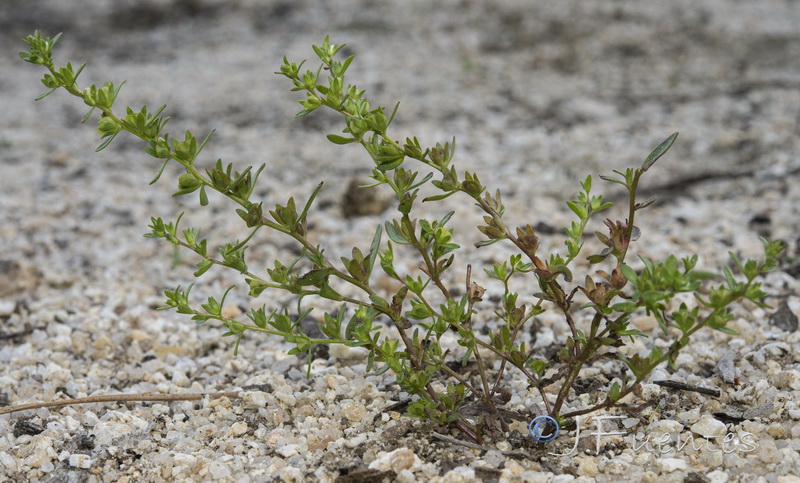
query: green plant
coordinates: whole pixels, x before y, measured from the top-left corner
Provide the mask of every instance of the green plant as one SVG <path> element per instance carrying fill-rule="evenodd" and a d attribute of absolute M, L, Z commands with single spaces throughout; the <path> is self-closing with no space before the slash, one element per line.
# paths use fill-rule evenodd
<path fill-rule="evenodd" d="M 586 177 L 576 198 L 566 203 L 578 219 L 566 228 L 566 253 L 539 254 L 539 238 L 530 225 L 513 229 L 506 219 L 500 190 L 488 190 L 475 173 L 459 172 L 452 163 L 456 140 L 425 149 L 415 137 L 398 142 L 387 133 L 397 110 L 371 106 L 363 90 L 345 83 L 345 73 L 354 58 L 334 59 L 343 46 L 331 44 L 328 38 L 313 48 L 322 65 L 311 71 L 284 58 L 280 71 L 304 97 L 298 118 L 324 107 L 344 116 L 343 134 L 330 134 L 327 139 L 338 145 L 359 144 L 373 160 L 372 187 L 385 184 L 396 196 L 398 217 L 378 226 L 369 247 L 353 248 L 350 257 L 334 263 L 308 235 L 307 215 L 322 183 L 300 204 L 292 198 L 270 209 L 251 199 L 257 179 L 266 166 L 237 170 L 219 160 L 202 171 L 195 162 L 212 134 L 199 141 L 190 131 L 177 140 L 165 132 L 164 105 L 151 113 L 146 105 L 137 111 L 127 107 L 123 116 L 112 110 L 122 84 L 80 88 L 76 81 L 84 66 L 55 67 L 51 52 L 59 37 L 43 39 L 39 31 L 25 40 L 31 49 L 20 53 L 23 60 L 46 67 L 42 81 L 49 90 L 40 99 L 61 87 L 91 107 L 83 122 L 99 109 L 100 151 L 124 130 L 146 141 L 146 153 L 163 161 L 154 183 L 171 160 L 184 167 L 175 196 L 198 192 L 201 207 L 208 204 L 207 190 L 218 191 L 239 206 L 236 210 L 249 231 L 243 239 L 224 244 L 215 255 L 197 228 L 179 229 L 180 215 L 174 223 L 153 217 L 147 237 L 163 238 L 198 255 L 196 278 L 216 265 L 240 271 L 254 299 L 267 290 L 283 290 L 298 296 L 298 317 L 293 319 L 287 310 L 252 309 L 242 321 L 223 316 L 222 307 L 229 291 L 196 307 L 190 299 L 191 287 L 166 291 L 166 305 L 198 322 L 219 321 L 238 342 L 248 330 L 276 335 L 293 345 L 290 353 L 311 355 L 312 346 L 323 343 L 362 347 L 368 351 L 367 371 L 392 371 L 402 389 L 418 398 L 408 406 L 409 415 L 456 426 L 478 442 L 496 426 L 508 427 L 498 408 L 510 399 L 502 384 L 503 374 L 511 366 L 539 392 L 547 413 L 561 424 L 578 415 L 625 404 L 621 400 L 637 388 L 658 364 L 672 363 L 693 334 L 705 326 L 730 334 L 731 304 L 746 299 L 760 305 L 764 295 L 756 278 L 776 267 L 782 244 L 763 240 L 765 261 L 732 259 L 741 276 L 725 267 L 722 285 L 710 288 L 703 284 L 714 275 L 696 270 L 697 256 L 678 260 L 674 255 L 657 263 L 640 256 L 645 268 L 638 274 L 626 262 L 631 244 L 641 236 L 634 217 L 655 200 L 636 201 L 640 179 L 675 142 L 676 132 L 655 148 L 640 167 L 600 178 L 623 186 L 629 194 L 625 221 L 605 220 L 606 232 L 594 232 L 604 249 L 587 257 L 591 264 L 607 263 L 609 272 L 601 270 L 576 278 L 572 273 L 584 247 L 585 233 L 592 216 L 612 206 L 593 193 L 592 176 Z M 410 216 L 422 188 L 428 181 L 438 192 L 421 201 L 434 202 L 457 194 L 476 204 L 485 216 L 478 229 L 486 238 L 476 248 L 507 240 L 517 249 L 506 261 L 483 271 L 504 288 L 496 313 L 500 324 L 485 337 L 476 332 L 473 316 L 485 289 L 472 280 L 468 265 L 464 295 L 457 296 L 445 277 L 459 248 L 448 225 L 452 211 L 433 221 Z M 597 404 L 580 410 L 562 411 L 582 368 L 604 356 L 620 359 L 620 373 Z M 277 262 L 261 276 L 251 271 L 244 258 L 249 244 L 263 227 L 292 237 L 301 248 L 301 255 L 288 263 Z M 557 360 L 546 360 L 519 340 L 524 326 L 547 309 L 559 312 L 570 330 Z M 653 316 L 671 345 L 665 350 L 654 346 L 648 355 L 627 357 L 616 349 L 646 334 L 631 325 L 632 315 L 644 312 Z M 303 307 L 303 300 L 311 295 L 344 305 L 340 310 L 324 313 L 319 327 L 325 338 L 310 337 L 299 329 L 299 322 L 312 311 Z M 399 273 L 395 266 L 395 249 L 400 245 L 420 258 L 419 273 Z M 373 286 L 376 265 L 401 288 L 385 298 Z M 460 409 L 470 401 L 482 402 L 491 416 L 475 420 L 463 415 Z M 478 375 L 468 380 L 453 369 L 452 361 L 475 362 Z M 453 330 L 462 349 L 458 355 L 442 347 L 440 339 Z M 398 335 L 379 335 L 378 318 L 391 321 Z M 511 279 L 527 278 L 528 294 L 513 292 Z M 693 304 L 671 302 L 680 292 L 696 295 Z M 360 296 L 344 296 L 336 288 L 350 284 Z M 491 373 L 487 355 L 501 360 L 497 372 Z M 424 175 L 408 166 L 411 159 L 430 172 Z M 559 388 L 553 401 L 544 390 L 553 384 Z M 390 241 L 382 244 L 384 231 Z"/>

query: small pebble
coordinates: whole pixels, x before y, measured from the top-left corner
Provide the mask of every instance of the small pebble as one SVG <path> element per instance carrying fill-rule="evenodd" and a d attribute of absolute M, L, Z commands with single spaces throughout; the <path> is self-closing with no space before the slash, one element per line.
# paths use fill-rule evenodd
<path fill-rule="evenodd" d="M 249 391 L 241 393 L 242 403 L 243 407 L 247 409 L 255 409 L 264 408 L 268 405 L 267 393 L 260 391 Z"/>
<path fill-rule="evenodd" d="M 721 470 L 715 470 L 710 472 L 706 475 L 711 483 L 725 483 L 729 481 L 729 477 L 727 473 Z"/>
<path fill-rule="evenodd" d="M 597 463 L 594 457 L 590 456 L 582 456 L 575 459 L 579 461 L 577 469 L 579 475 L 588 477 L 593 478 L 597 476 L 600 471 L 598 467 Z"/>
<path fill-rule="evenodd" d="M 230 426 L 232 427 L 230 429 L 232 435 L 237 436 L 241 436 L 245 434 L 249 430 L 247 423 L 239 421 Z"/>
<path fill-rule="evenodd" d="M 370 464 L 368 468 L 383 470 L 391 470 L 397 472 L 407 469 L 416 470 L 422 465 L 422 461 L 409 449 L 403 448 L 399 448 L 395 450 L 381 455 Z"/>
<path fill-rule="evenodd" d="M 85 454 L 73 454 L 69 456 L 68 462 L 70 466 L 78 468 L 85 469 L 91 468 L 92 461 L 90 456 Z"/>
<path fill-rule="evenodd" d="M 690 428 L 692 432 L 702 437 L 711 439 L 720 438 L 724 438 L 727 432 L 727 428 L 725 424 L 709 415 L 704 415 L 697 423 L 693 424 Z"/>
<path fill-rule="evenodd" d="M 735 363 L 737 355 L 737 351 L 733 350 L 728 350 L 719 360 L 717 367 L 717 371 L 724 381 L 729 384 L 735 384 L 736 370 Z"/>
<path fill-rule="evenodd" d="M 231 472 L 229 467 L 225 463 L 218 461 L 212 461 L 209 466 L 209 473 L 213 479 L 225 479 L 231 477 Z"/>
<path fill-rule="evenodd" d="M 14 311 L 16 307 L 16 301 L 2 299 L 0 302 L 0 317 L 7 317 L 11 315 Z"/>
<path fill-rule="evenodd" d="M 276 452 L 285 458 L 288 458 L 295 455 L 299 453 L 299 446 L 296 444 L 287 444 L 276 449 Z"/>
<path fill-rule="evenodd" d="M 13 434 L 15 437 L 19 437 L 23 435 L 36 435 L 42 433 L 45 429 L 44 427 L 29 420 L 20 420 L 14 425 Z"/>
<path fill-rule="evenodd" d="M 657 458 L 655 463 L 660 472 L 669 473 L 676 471 L 681 471 L 687 469 L 688 465 L 686 461 L 682 459 L 676 458 Z"/>
<path fill-rule="evenodd" d="M 777 310 L 770 315 L 769 320 L 770 324 L 777 327 L 786 332 L 795 332 L 798 328 L 798 316 L 792 311 L 787 302 L 782 302 Z"/>
<path fill-rule="evenodd" d="M 604 474 L 617 475 L 623 475 L 629 473 L 631 465 L 628 462 L 618 458 L 614 458 L 606 462 L 601 469 Z"/>
<path fill-rule="evenodd" d="M 476 481 L 476 474 L 474 469 L 467 467 L 463 466 L 459 466 L 447 472 L 441 479 L 442 483 L 464 483 Z"/>
<path fill-rule="evenodd" d="M 341 409 L 344 416 L 349 420 L 353 422 L 357 422 L 363 420 L 365 416 L 367 411 L 365 407 L 362 403 L 354 401 L 350 401 L 343 404 Z"/>

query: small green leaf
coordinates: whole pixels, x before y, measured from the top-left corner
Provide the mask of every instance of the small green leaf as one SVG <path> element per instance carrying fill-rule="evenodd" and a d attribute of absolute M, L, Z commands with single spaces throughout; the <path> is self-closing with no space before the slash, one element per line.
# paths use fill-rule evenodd
<path fill-rule="evenodd" d="M 114 133 L 106 138 L 104 142 L 103 142 L 96 148 L 96 152 L 102 151 L 104 149 L 113 141 L 118 134 L 119 133 Z"/>
<path fill-rule="evenodd" d="M 592 177 L 588 175 L 584 182 L 581 183 L 581 185 L 584 190 L 587 194 L 590 193 L 592 186 Z"/>
<path fill-rule="evenodd" d="M 342 145 L 353 143 L 359 141 L 354 138 L 348 138 L 332 134 L 327 135 L 328 140 L 335 144 Z"/>
<path fill-rule="evenodd" d="M 388 221 L 384 224 L 386 231 L 387 235 L 390 239 L 396 243 L 403 245 L 409 244 L 409 241 L 404 237 L 393 223 Z"/>
<path fill-rule="evenodd" d="M 320 297 L 335 301 L 342 301 L 343 299 L 342 295 L 337 292 L 329 286 L 326 280 L 321 286 L 318 293 Z"/>
<path fill-rule="evenodd" d="M 393 250 L 391 242 L 387 242 L 388 248 L 383 252 L 379 254 L 381 261 L 381 266 L 384 272 L 385 273 L 392 278 L 399 281 L 401 280 L 397 274 L 395 270 L 393 265 L 394 257 Z"/>
<path fill-rule="evenodd" d="M 262 292 L 268 288 L 268 283 L 259 280 L 249 278 L 245 280 L 247 284 L 250 287 L 249 296 L 256 297 L 260 296 Z"/>
<path fill-rule="evenodd" d="M 195 271 L 194 274 L 195 277 L 199 277 L 207 271 L 213 266 L 213 263 L 209 260 L 204 260 L 202 261 L 197 263 L 198 270 Z"/>
<path fill-rule="evenodd" d="M 620 266 L 620 270 L 627 280 L 635 286 L 638 280 L 638 276 L 634 270 L 627 265 L 624 264 Z"/>
<path fill-rule="evenodd" d="M 400 166 L 404 159 L 404 154 L 386 154 L 384 155 L 380 155 L 375 157 L 376 165 L 377 169 L 383 172 L 389 171 L 394 169 Z"/>
<path fill-rule="evenodd" d="M 323 185 L 323 182 L 320 182 L 309 197 L 301 213 L 297 219 L 298 223 L 305 223 L 306 217 L 309 210 L 314 200 L 321 189 Z"/>
<path fill-rule="evenodd" d="M 623 185 L 623 186 L 627 186 L 626 181 L 622 179 L 617 178 L 604 175 L 600 175 L 600 178 L 606 181 L 607 181 Z"/>
<path fill-rule="evenodd" d="M 333 271 L 333 268 L 324 268 L 320 269 L 315 269 L 308 272 L 302 276 L 296 281 L 299 286 L 312 286 L 321 287 L 323 283 L 327 281 L 328 278 Z"/>
<path fill-rule="evenodd" d="M 495 238 L 493 239 L 477 242 L 473 245 L 477 248 L 479 248 L 491 245 L 500 241 L 504 239 L 502 238 Z"/>
<path fill-rule="evenodd" d="M 456 191 L 450 191 L 448 192 L 443 194 L 427 197 L 423 199 L 423 202 L 437 201 L 445 199 L 456 193 Z"/>
<path fill-rule="evenodd" d="M 676 132 L 671 135 L 651 152 L 647 157 L 642 166 L 641 170 L 644 172 L 648 170 L 658 159 L 666 153 L 675 141 L 678 136 L 678 132 Z"/>
<path fill-rule="evenodd" d="M 597 263 L 599 263 L 606 259 L 611 253 L 614 250 L 608 249 L 604 249 L 601 254 L 595 255 L 591 255 L 585 258 L 590 261 L 588 262 L 593 265 Z"/>
<path fill-rule="evenodd" d="M 657 198 L 653 197 L 652 197 L 640 203 L 636 203 L 634 207 L 637 210 L 642 209 L 649 206 L 655 202 Z"/>
<path fill-rule="evenodd" d="M 369 276 L 372 272 L 375 262 L 379 255 L 379 251 L 382 234 L 382 230 L 380 225 L 377 225 L 375 233 L 370 247 L 370 251 L 367 266 L 367 275 Z"/>
<path fill-rule="evenodd" d="M 609 392 L 609 398 L 612 402 L 616 402 L 619 399 L 621 390 L 620 387 L 619 383 L 615 381 L 612 385 Z"/>
<path fill-rule="evenodd" d="M 588 216 L 588 211 L 584 205 L 575 201 L 568 201 L 567 204 L 570 209 L 582 220 L 585 220 Z"/>
<path fill-rule="evenodd" d="M 267 319 L 264 305 L 260 308 L 251 310 L 251 312 L 247 313 L 247 317 L 251 319 L 257 327 L 262 328 L 266 328 L 267 323 Z"/>
<path fill-rule="evenodd" d="M 631 301 L 624 302 L 618 303 L 611 306 L 612 310 L 626 314 L 631 314 L 638 309 L 638 305 Z"/>

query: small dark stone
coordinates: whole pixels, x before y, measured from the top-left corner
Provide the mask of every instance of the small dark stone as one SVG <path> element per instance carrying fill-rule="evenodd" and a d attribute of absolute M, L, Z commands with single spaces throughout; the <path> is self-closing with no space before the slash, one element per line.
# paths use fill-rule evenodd
<path fill-rule="evenodd" d="M 311 317 L 307 317 L 299 322 L 300 331 L 307 335 L 308 337 L 316 339 L 324 339 L 326 337 L 319 327 L 319 321 Z M 315 344 L 312 349 L 312 360 L 329 358 L 329 344 Z M 306 352 L 297 354 L 298 358 L 304 359 L 308 356 Z"/>
<path fill-rule="evenodd" d="M 798 318 L 792 311 L 786 302 L 783 302 L 780 306 L 770 317 L 770 324 L 775 326 L 787 332 L 795 332 L 798 328 Z"/>
<path fill-rule="evenodd" d="M 356 178 L 352 178 L 349 184 L 342 199 L 341 204 L 343 215 L 347 218 L 362 216 L 378 215 L 384 212 L 388 207 L 390 203 L 390 199 L 384 196 L 379 192 L 372 188 L 361 188 L 358 186 L 366 186 L 371 184 L 375 180 L 371 180 Z"/>
<path fill-rule="evenodd" d="M 396 425 L 386 429 L 382 435 L 383 438 L 390 441 L 393 440 L 398 440 L 404 437 L 413 429 L 411 424 L 405 423 L 398 423 Z"/>
<path fill-rule="evenodd" d="M 386 412 L 393 411 L 401 412 L 405 411 L 412 401 L 411 399 L 407 399 L 394 403 L 382 409 L 382 412 Z"/>
<path fill-rule="evenodd" d="M 523 435 L 520 431 L 516 430 L 512 430 L 509 434 L 507 441 L 512 447 L 516 449 L 521 448 L 525 444 L 526 440 L 530 436 Z"/>
<path fill-rule="evenodd" d="M 753 407 L 743 410 L 739 408 L 728 406 L 724 412 L 714 412 L 712 416 L 726 424 L 737 424 L 747 420 L 754 420 L 760 418 L 765 419 L 770 417 L 775 412 L 773 403 L 768 403 Z"/>
<path fill-rule="evenodd" d="M 389 481 L 393 481 L 397 475 L 394 471 L 390 470 L 383 471 L 375 469 L 363 468 L 365 469 L 354 469 L 356 470 L 344 469 L 340 470 L 340 475 L 334 481 L 337 483 L 367 483 Z"/>
<path fill-rule="evenodd" d="M 770 402 L 746 409 L 741 416 L 745 419 L 751 420 L 759 418 L 765 419 L 770 417 L 771 415 L 775 413 L 774 404 Z"/>
<path fill-rule="evenodd" d="M 468 466 L 470 461 L 468 458 L 460 457 L 449 457 L 439 460 L 440 473 L 444 474 L 457 467 L 462 466 Z"/>
<path fill-rule="evenodd" d="M 706 483 L 710 482 L 710 479 L 702 473 L 693 472 L 686 475 L 683 481 L 685 483 Z"/>
<path fill-rule="evenodd" d="M 556 226 L 540 221 L 533 226 L 535 234 L 546 235 L 558 234 L 559 230 Z"/>
<path fill-rule="evenodd" d="M 800 263 L 795 263 L 788 266 L 784 269 L 785 272 L 791 276 L 796 279 L 800 278 Z"/>
<path fill-rule="evenodd" d="M 329 348 L 329 344 L 322 343 L 324 344 L 315 344 L 312 349 L 312 360 L 322 359 L 326 360 L 330 357 Z"/>
<path fill-rule="evenodd" d="M 757 233 L 763 237 L 771 237 L 771 217 L 767 214 L 756 214 L 750 219 L 748 224 L 751 230 Z"/>
<path fill-rule="evenodd" d="M 249 391 L 258 391 L 270 393 L 273 391 L 273 387 L 269 384 L 265 383 L 266 384 L 255 384 L 244 386 L 243 389 Z"/>
<path fill-rule="evenodd" d="M 43 432 L 45 428 L 42 426 L 34 423 L 29 420 L 20 420 L 14 425 L 13 432 L 13 436 L 18 437 L 24 435 L 31 435 L 31 436 L 39 434 Z"/>
<path fill-rule="evenodd" d="M 325 338 L 325 336 L 319 327 L 320 322 L 312 317 L 307 317 L 300 321 L 299 325 L 300 330 L 306 335 L 311 338 Z"/>
<path fill-rule="evenodd" d="M 78 434 L 72 439 L 76 449 L 81 450 L 91 450 L 95 448 L 95 442 L 94 440 L 95 436 L 84 432 Z"/>
<path fill-rule="evenodd" d="M 596 376 L 591 378 L 577 378 L 573 384 L 576 394 L 581 394 L 590 393 L 597 390 L 603 386 L 603 384 Z"/>
<path fill-rule="evenodd" d="M 474 469 L 476 478 L 486 483 L 491 482 L 498 482 L 502 474 L 501 470 L 495 468 L 483 467 L 475 467 Z"/>
<path fill-rule="evenodd" d="M 474 369 L 478 365 L 474 362 L 470 361 L 465 365 L 463 365 L 461 360 L 452 360 L 445 363 L 448 368 L 460 374 L 465 374 Z"/>
<path fill-rule="evenodd" d="M 737 412 L 729 411 L 727 412 L 715 412 L 711 414 L 715 417 L 714 418 L 726 424 L 738 424 L 745 420 L 742 416 L 741 410 Z"/>
<path fill-rule="evenodd" d="M 723 354 L 716 368 L 717 372 L 727 384 L 735 384 L 736 380 L 736 369 L 735 364 L 738 354 L 736 350 L 730 350 Z"/>
<path fill-rule="evenodd" d="M 596 454 L 597 450 L 597 440 L 596 436 L 587 435 L 579 438 L 577 447 L 577 451 L 581 452 L 585 454 Z"/>

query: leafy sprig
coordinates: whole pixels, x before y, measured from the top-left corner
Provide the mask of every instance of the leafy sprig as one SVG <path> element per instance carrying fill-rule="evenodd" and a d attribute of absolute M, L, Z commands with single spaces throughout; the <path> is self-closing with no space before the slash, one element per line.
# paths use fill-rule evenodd
<path fill-rule="evenodd" d="M 390 128 L 398 108 L 373 107 L 364 90 L 346 82 L 345 75 L 354 58 L 336 59 L 344 45 L 332 44 L 328 37 L 312 48 L 321 63 L 313 70 L 284 58 L 278 74 L 290 79 L 293 91 L 304 93 L 298 118 L 320 109 L 330 109 L 343 116 L 342 132 L 326 136 L 336 145 L 359 144 L 373 162 L 371 188 L 386 185 L 396 197 L 397 217 L 377 226 L 369 247 L 352 247 L 350 255 L 334 262 L 309 238 L 307 216 L 323 184 L 318 185 L 302 204 L 293 198 L 269 208 L 251 200 L 258 178 L 267 165 L 239 170 L 219 160 L 202 170 L 196 164 L 213 131 L 201 141 L 189 131 L 177 139 L 166 133 L 165 107 L 114 110 L 123 83 L 81 88 L 76 81 L 86 65 L 55 67 L 52 52 L 61 34 L 51 39 L 36 33 L 24 39 L 30 50 L 19 53 L 23 60 L 45 67 L 43 98 L 61 87 L 91 107 L 83 123 L 98 109 L 99 150 L 106 148 L 123 130 L 145 141 L 145 152 L 163 162 L 151 184 L 158 180 L 171 160 L 183 168 L 174 197 L 198 192 L 200 207 L 209 204 L 207 191 L 216 191 L 233 202 L 246 234 L 243 239 L 221 245 L 215 256 L 198 228 L 178 228 L 182 214 L 173 222 L 153 217 L 147 237 L 163 239 L 198 255 L 196 278 L 218 265 L 241 273 L 252 298 L 268 290 L 280 290 L 297 295 L 296 318 L 287 309 L 270 311 L 264 306 L 250 310 L 242 321 L 225 316 L 222 307 L 231 287 L 218 299 L 211 297 L 197 308 L 190 296 L 191 287 L 166 291 L 166 308 L 191 316 L 198 324 L 216 320 L 237 343 L 249 330 L 278 336 L 291 345 L 290 354 L 307 354 L 310 364 L 314 344 L 342 344 L 367 350 L 367 371 L 392 372 L 401 388 L 417 397 L 408 407 L 408 415 L 454 426 L 479 442 L 497 426 L 509 427 L 499 408 L 511 399 L 502 377 L 512 367 L 538 391 L 548 414 L 561 423 L 575 416 L 620 405 L 661 363 L 673 364 L 694 333 L 705 327 L 732 334 L 730 305 L 746 299 L 763 307 L 759 276 L 776 268 L 783 244 L 762 240 L 766 257 L 760 262 L 731 257 L 741 276 L 724 267 L 719 287 L 706 287 L 714 275 L 697 270 L 697 255 L 680 260 L 672 255 L 659 263 L 640 256 L 644 269 L 637 273 L 626 262 L 630 248 L 642 235 L 634 219 L 655 200 L 637 201 L 640 179 L 672 146 L 678 135 L 673 133 L 650 153 L 639 167 L 599 178 L 624 186 L 629 195 L 626 219 L 604 221 L 605 230 L 593 232 L 604 248 L 598 253 L 584 255 L 586 232 L 594 215 L 613 206 L 594 193 L 591 175 L 581 183 L 582 190 L 567 205 L 577 218 L 564 229 L 566 253 L 540 253 L 539 237 L 530 225 L 516 226 L 506 220 L 501 190 L 484 187 L 477 173 L 458 170 L 454 162 L 456 139 L 425 148 L 416 137 L 401 141 L 391 137 Z M 411 217 L 422 186 L 428 183 L 440 193 L 422 199 L 432 203 L 458 194 L 484 214 L 477 230 L 485 237 L 476 248 L 506 241 L 517 252 L 482 273 L 502 286 L 503 293 L 496 308 L 497 324 L 484 337 L 473 319 L 486 289 L 472 280 L 468 264 L 463 293 L 448 285 L 447 276 L 460 249 L 455 231 L 447 225 L 456 212 L 448 212 L 436 220 Z M 595 405 L 565 412 L 580 371 L 600 357 L 616 357 L 626 368 Z M 247 247 L 262 229 L 274 230 L 295 240 L 301 255 L 286 264 L 276 260 L 262 275 L 252 272 L 246 259 Z M 546 309 L 560 313 L 570 331 L 557 358 L 546 358 L 520 340 L 526 326 Z M 631 324 L 632 315 L 643 312 L 657 319 L 663 337 L 673 339 L 667 350 L 654 345 L 648 354 L 627 356 L 620 348 L 646 334 Z M 323 313 L 318 326 L 324 338 L 312 337 L 300 330 L 300 322 L 312 312 L 303 306 L 305 297 L 319 297 L 342 305 L 338 310 Z M 404 273 L 395 266 L 396 245 L 405 246 L 419 257 L 419 270 Z M 398 291 L 384 298 L 372 285 L 376 269 L 400 284 Z M 592 264 L 608 264 L 607 269 L 575 277 L 576 262 L 582 255 Z M 490 416 L 476 419 L 466 414 L 464 406 L 478 402 L 488 409 Z M 453 362 L 476 364 L 476 376 L 467 378 L 453 369 Z M 445 349 L 444 335 L 454 334 L 461 352 Z M 398 335 L 381 335 L 381 320 L 390 320 Z M 511 279 L 529 281 L 524 295 L 512 290 Z M 695 294 L 695 304 L 673 302 L 681 293 Z M 353 287 L 357 295 L 345 296 L 334 288 L 344 284 Z M 500 359 L 499 369 L 492 373 L 489 355 Z M 574 318 L 576 313 L 586 313 L 588 324 Z M 555 399 L 545 389 L 558 384 Z"/>

